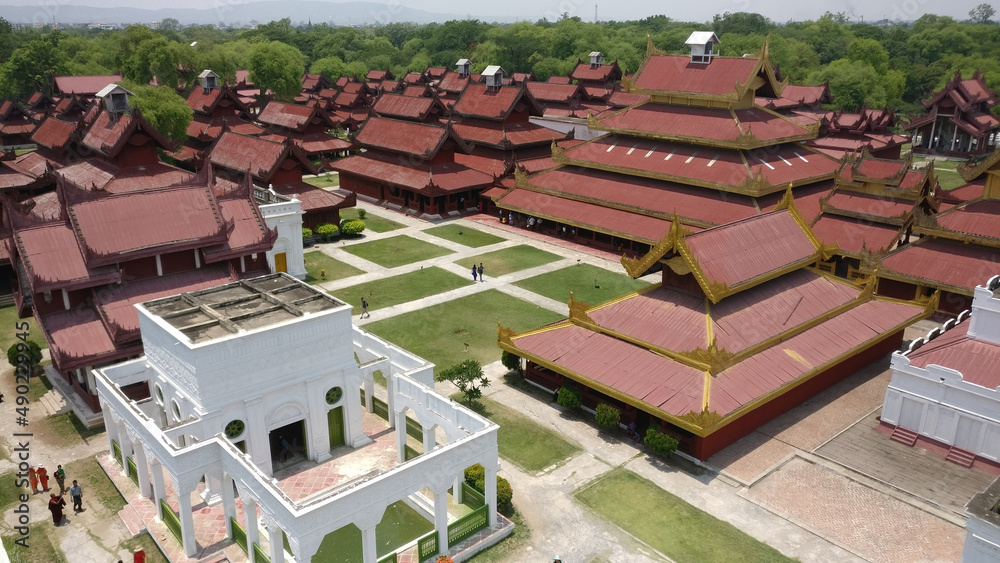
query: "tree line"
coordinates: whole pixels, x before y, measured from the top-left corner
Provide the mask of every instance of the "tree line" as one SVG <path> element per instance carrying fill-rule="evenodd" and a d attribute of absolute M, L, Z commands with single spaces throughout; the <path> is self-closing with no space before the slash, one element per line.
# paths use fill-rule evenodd
<path fill-rule="evenodd" d="M 192 84 L 195 76 L 206 67 L 233 83 L 236 69 L 249 69 L 252 82 L 286 99 L 298 94 L 302 72 L 321 73 L 333 79 L 344 75 L 362 77 L 371 69 L 391 70 L 397 77 L 432 66 L 452 67 L 459 58 L 472 59 L 475 71 L 496 63 L 509 72 L 532 72 L 542 81 L 553 75 L 566 75 L 592 51 L 602 51 L 606 61 L 617 60 L 625 73 L 635 72 L 645 55 L 647 38 L 666 52 L 686 53 L 685 40 L 692 31 L 713 30 L 721 38 L 720 54 L 737 56 L 758 51 L 768 35 L 770 58 L 794 84 L 829 84 L 835 105 L 830 109 L 887 106 L 904 113 L 921 111 L 919 101 L 959 72 L 968 77 L 977 69 L 985 73 L 989 87 L 1000 89 L 1000 28 L 990 21 L 995 12 L 985 3 L 972 11 L 968 21 L 927 14 L 913 22 L 878 24 L 851 22 L 842 14 L 827 13 L 816 20 L 778 24 L 758 14 L 742 12 L 716 15 L 710 23 L 679 22 L 662 15 L 635 21 L 588 23 L 576 17 L 504 24 L 465 20 L 423 25 L 396 23 L 374 27 L 293 26 L 289 19 L 275 21 L 247 30 L 228 30 L 210 26 L 181 26 L 174 20 L 164 20 L 156 31 L 137 24 L 123 30 L 57 29 L 46 28 L 16 30 L 0 18 L 0 98 L 21 98 L 49 87 L 52 76 L 63 74 L 108 74 L 119 71 L 132 83 L 147 84 L 154 76 L 160 85 Z"/>

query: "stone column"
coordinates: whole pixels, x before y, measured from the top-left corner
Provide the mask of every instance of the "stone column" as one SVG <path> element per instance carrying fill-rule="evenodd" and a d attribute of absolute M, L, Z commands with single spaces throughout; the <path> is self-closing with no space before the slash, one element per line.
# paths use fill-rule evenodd
<path fill-rule="evenodd" d="M 448 511 L 447 513 L 448 502 L 447 487 L 433 488 L 434 498 L 434 523 L 438 536 L 438 553 L 448 553 L 449 548 L 448 541 Z"/>
<path fill-rule="evenodd" d="M 464 472 L 455 479 L 452 490 L 453 490 L 453 499 L 456 504 L 461 504 L 463 501 L 463 496 Z"/>
<path fill-rule="evenodd" d="M 148 498 L 150 497 L 150 489 L 149 470 L 145 448 L 141 440 L 136 439 L 138 444 L 135 450 L 135 459 L 138 476 L 138 485 L 141 496 Z"/>
<path fill-rule="evenodd" d="M 485 472 L 484 494 L 488 507 L 489 526 L 494 527 L 497 523 L 497 498 L 496 500 L 497 487 L 496 483 L 499 464 L 491 467 L 486 467 Z"/>
<path fill-rule="evenodd" d="M 289 541 L 296 561 L 306 562 L 312 560 L 322 542 L 324 537 L 322 533 L 312 532 L 303 537 L 297 538 L 290 536 Z"/>
<path fill-rule="evenodd" d="M 405 413 L 399 412 L 390 417 L 394 423 L 397 453 L 397 459 L 398 463 L 404 463 L 406 459 L 405 447 L 407 440 L 407 435 L 405 431 L 406 426 L 405 421 Z"/>
<path fill-rule="evenodd" d="M 153 499 L 156 505 L 158 519 L 162 520 L 162 514 L 160 501 L 164 499 L 166 495 L 162 464 L 154 458 L 150 464 L 150 472 L 152 476 Z"/>
<path fill-rule="evenodd" d="M 363 559 L 363 563 L 377 563 L 377 556 L 376 529 L 374 525 L 362 529 Z"/>
<path fill-rule="evenodd" d="M 269 553 L 271 563 L 284 563 L 284 557 L 283 532 L 276 521 L 265 515 L 265 519 L 269 534 Z"/>
<path fill-rule="evenodd" d="M 247 425 L 245 437 L 248 458 L 269 477 L 273 474 L 267 428 L 263 416 L 249 416 L 246 421 Z M 245 402 L 246 413 L 263 412 L 263 400 L 259 398 Z"/>
<path fill-rule="evenodd" d="M 205 487 L 203 491 L 200 495 L 207 505 L 211 506 L 217 504 L 221 499 L 220 493 L 222 486 L 219 476 L 213 473 L 205 473 Z"/>
<path fill-rule="evenodd" d="M 429 453 L 436 445 L 435 431 L 433 426 L 429 428 L 422 426 L 422 433 L 423 449 L 424 453 Z M 405 419 L 403 428 L 405 429 Z"/>
<path fill-rule="evenodd" d="M 372 374 L 369 374 L 365 379 L 365 391 L 366 405 L 365 405 L 367 413 L 373 413 L 373 409 L 374 401 L 373 403 L 374 391 L 374 379 Z"/>
<path fill-rule="evenodd" d="M 223 473 L 221 485 L 221 498 L 225 520 L 226 529 L 228 538 L 233 538 L 232 520 L 236 515 L 235 497 L 233 487 L 233 478 L 227 473 Z"/>
<path fill-rule="evenodd" d="M 126 429 L 124 432 L 120 424 L 118 433 L 120 438 L 119 444 L 122 452 L 122 468 L 123 466 L 122 474 L 128 477 L 128 468 L 127 459 L 131 457 L 133 453 L 133 446 Z"/>
<path fill-rule="evenodd" d="M 113 442 L 121 442 L 117 435 L 117 427 L 110 412 L 110 406 L 106 403 L 101 405 L 103 418 L 106 430 L 109 451 L 113 459 L 114 453 Z"/>
<path fill-rule="evenodd" d="M 396 410 L 394 408 L 395 400 L 394 396 L 396 386 L 393 374 L 386 374 L 387 394 L 386 400 L 388 412 L 392 413 Z M 397 422 L 390 417 L 390 426 L 393 426 Z M 399 426 L 394 427 L 398 430 Z"/>
<path fill-rule="evenodd" d="M 306 421 L 306 430 L 308 446 L 308 451 L 314 461 L 321 463 L 331 458 L 330 449 L 329 427 L 326 414 L 330 406 L 326 404 L 325 395 L 327 390 L 324 377 L 317 377 L 306 381 L 306 386 L 308 401 L 308 411 Z"/>
<path fill-rule="evenodd" d="M 253 562 L 253 544 L 260 544 L 257 508 L 257 503 L 253 498 L 248 498 L 244 500 L 244 514 L 246 527 L 248 551 Z"/>
<path fill-rule="evenodd" d="M 198 548 L 195 534 L 191 501 L 190 496 L 191 490 L 183 485 L 179 480 L 174 479 L 175 492 L 178 500 L 179 512 L 179 518 L 181 523 L 182 535 L 182 542 L 185 555 L 190 558 L 194 557 L 198 553 Z"/>

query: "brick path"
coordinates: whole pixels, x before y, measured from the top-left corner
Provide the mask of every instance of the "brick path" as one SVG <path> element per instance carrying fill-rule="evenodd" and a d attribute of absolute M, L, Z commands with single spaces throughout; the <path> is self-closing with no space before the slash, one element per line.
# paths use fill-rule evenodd
<path fill-rule="evenodd" d="M 911 563 L 925 561 L 959 561 L 965 536 L 965 530 L 889 496 L 799 458 L 789 462 L 745 492 L 745 497 L 869 560 L 887 563 Z"/>

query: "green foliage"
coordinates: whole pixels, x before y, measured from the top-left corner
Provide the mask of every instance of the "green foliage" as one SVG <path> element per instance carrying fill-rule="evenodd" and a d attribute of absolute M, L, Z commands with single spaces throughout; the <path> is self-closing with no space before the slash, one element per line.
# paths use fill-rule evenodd
<path fill-rule="evenodd" d="M 597 406 L 596 411 L 595 420 L 600 427 L 606 429 L 612 429 L 617 428 L 620 422 L 621 416 L 620 410 L 610 405 L 602 403 Z"/>
<path fill-rule="evenodd" d="M 490 385 L 490 381 L 483 372 L 482 366 L 477 360 L 469 359 L 440 371 L 435 376 L 435 381 L 449 381 L 455 385 L 465 397 L 470 404 L 484 395 L 482 390 Z"/>
<path fill-rule="evenodd" d="M 514 370 L 521 371 L 521 359 L 520 357 L 505 350 L 502 352 L 501 359 L 502 364 L 509 370 Z"/>
<path fill-rule="evenodd" d="M 995 15 L 997 11 L 989 4 L 983 3 L 976 6 L 976 7 L 969 11 L 970 20 L 976 23 L 985 24 L 990 23 L 992 19 Z"/>
<path fill-rule="evenodd" d="M 140 110 L 142 116 L 161 134 L 172 141 L 181 141 L 187 138 L 187 127 L 193 116 L 193 109 L 187 106 L 186 100 L 180 96 L 172 89 L 137 84 L 125 81 L 123 86 L 135 95 L 131 102 Z"/>
<path fill-rule="evenodd" d="M 497 490 L 496 494 L 498 511 L 508 515 L 512 510 L 512 505 L 513 491 L 508 480 L 497 475 Z M 481 464 L 476 464 L 465 469 L 464 476 L 465 482 L 480 493 L 485 493 L 485 470 Z"/>
<path fill-rule="evenodd" d="M 10 346 L 7 352 L 8 363 L 15 368 L 23 364 L 29 367 L 29 373 L 33 372 L 33 368 L 41 362 L 42 358 L 41 347 L 35 342 L 30 340 L 26 342 L 18 342 Z"/>
<path fill-rule="evenodd" d="M 905 77 L 901 71 L 890 70 L 880 73 L 868 63 L 851 61 L 847 59 L 840 59 L 809 75 L 808 82 L 816 84 L 828 82 L 835 105 L 848 111 L 858 109 L 865 105 L 871 108 L 879 108 L 884 106 L 895 107 L 899 105 L 905 85 Z"/>
<path fill-rule="evenodd" d="M 363 208 L 358 208 L 357 210 L 358 214 L 358 218 L 361 220 L 365 220 L 366 219 L 367 211 Z"/>
<path fill-rule="evenodd" d="M 341 233 L 345 236 L 355 236 L 361 234 L 365 229 L 365 223 L 359 219 L 357 220 L 342 221 L 340 229 Z"/>
<path fill-rule="evenodd" d="M 309 68 L 309 72 L 315 74 L 321 74 L 332 81 L 336 81 L 341 76 L 345 74 L 346 64 L 343 60 L 335 56 L 330 56 L 314 61 Z"/>
<path fill-rule="evenodd" d="M 322 237 L 323 242 L 327 242 L 331 239 L 338 236 L 340 231 L 337 226 L 331 223 L 324 223 L 317 226 L 315 232 Z"/>
<path fill-rule="evenodd" d="M 311 229 L 307 228 L 302 228 L 302 237 L 305 239 L 313 236 L 313 232 Z"/>
<path fill-rule="evenodd" d="M 303 54 L 295 47 L 276 41 L 255 44 L 250 52 L 249 73 L 251 81 L 259 88 L 262 93 L 271 90 L 278 99 L 290 100 L 301 91 L 301 77 L 305 69 Z"/>
<path fill-rule="evenodd" d="M 13 51 L 9 60 L 4 64 L 0 78 L 0 97 L 26 97 L 35 91 L 41 91 L 50 94 L 53 76 L 66 72 L 66 56 L 58 47 L 58 43 L 47 38 L 31 40 Z"/>
<path fill-rule="evenodd" d="M 721 38 L 721 34 L 727 34 L 731 33 L 744 35 L 757 34 L 765 34 L 774 27 L 774 23 L 769 19 L 759 14 L 753 13 L 741 12 L 733 13 L 727 12 L 720 16 L 717 13 L 713 18 L 713 31 Z"/>
<path fill-rule="evenodd" d="M 676 450 L 679 444 L 678 440 L 667 434 L 661 432 L 650 426 L 647 430 L 644 440 L 644 444 L 656 455 L 662 458 L 666 458 L 672 455 Z"/>
<path fill-rule="evenodd" d="M 582 404 L 582 394 L 576 386 L 572 384 L 566 384 L 559 388 L 557 396 L 557 403 L 562 406 L 571 409 L 578 409 Z"/>
<path fill-rule="evenodd" d="M 119 38 L 118 46 L 114 58 L 125 79 L 135 83 L 148 84 L 155 76 L 157 83 L 176 89 L 180 78 L 179 68 L 183 63 L 191 60 L 194 53 L 190 48 L 169 40 L 162 35 L 155 34 L 144 25 L 132 25 L 125 29 L 125 34 Z"/>

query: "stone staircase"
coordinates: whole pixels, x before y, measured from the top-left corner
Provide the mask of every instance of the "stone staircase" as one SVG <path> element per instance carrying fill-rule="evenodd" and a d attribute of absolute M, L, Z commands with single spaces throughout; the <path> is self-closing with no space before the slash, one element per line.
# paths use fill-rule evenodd
<path fill-rule="evenodd" d="M 958 447 L 951 447 L 946 457 L 946 460 L 961 466 L 968 468 L 972 466 L 976 455 L 975 453 Z"/>
<path fill-rule="evenodd" d="M 897 426 L 890 435 L 890 439 L 899 443 L 912 447 L 916 442 L 918 438 L 918 433 L 910 429 L 901 426 Z"/>
<path fill-rule="evenodd" d="M 71 408 L 66 402 L 61 393 L 54 389 L 51 389 L 39 399 L 38 404 L 41 408 L 45 417 L 70 412 Z"/>
<path fill-rule="evenodd" d="M 146 531 L 146 527 L 139 515 L 130 505 L 126 505 L 118 514 L 128 530 L 131 537 L 134 537 Z"/>

